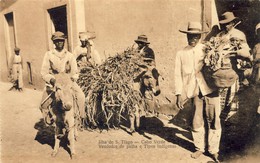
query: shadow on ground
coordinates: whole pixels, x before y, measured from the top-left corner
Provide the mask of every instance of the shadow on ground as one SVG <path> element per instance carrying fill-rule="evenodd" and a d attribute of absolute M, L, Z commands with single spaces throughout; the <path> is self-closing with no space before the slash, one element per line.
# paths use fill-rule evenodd
<path fill-rule="evenodd" d="M 189 131 L 184 131 L 174 127 L 169 127 L 165 126 L 161 120 L 156 117 L 145 117 L 147 118 L 142 118 L 141 121 L 142 126 L 141 127 L 145 134 L 146 133 L 156 135 L 167 141 L 177 145 L 190 151 L 194 152 L 194 144 L 189 141 L 185 139 L 187 139 L 191 140 L 192 138 L 192 137 Z M 177 135 L 181 135 L 186 138 L 184 139 L 182 138 Z"/>
<path fill-rule="evenodd" d="M 35 137 L 35 140 L 44 145 L 45 144 L 49 145 L 52 149 L 54 148 L 55 138 L 55 130 L 54 126 L 48 126 L 44 123 L 43 119 L 39 119 L 41 120 L 35 124 L 34 128 L 38 131 Z M 67 145 L 68 145 L 68 141 L 66 137 L 66 136 L 61 139 L 60 147 L 64 148 L 69 154 L 70 152 L 70 150 Z"/>
<path fill-rule="evenodd" d="M 257 109 L 258 105 L 259 93 L 256 92 L 256 87 L 250 86 L 243 91 L 238 94 L 239 105 L 239 109 L 235 112 L 226 120 L 222 119 L 222 134 L 220 148 L 220 153 L 224 156 L 225 160 L 231 160 L 235 157 L 243 157 L 248 154 L 247 148 L 252 146 L 256 146 L 258 140 L 259 143 L 260 129 L 260 122 L 259 115 L 257 119 Z M 190 132 L 192 121 L 193 110 L 192 108 L 191 101 L 188 101 L 185 105 L 183 110 L 176 112 L 176 106 L 171 104 L 171 109 L 176 113 L 174 117 L 169 122 Z M 150 133 L 155 134 L 162 137 L 167 137 L 168 134 L 165 132 L 171 132 L 176 133 L 180 132 L 176 129 L 172 128 L 173 129 L 168 129 L 161 126 L 163 128 L 158 131 L 154 131 Z M 174 141 L 170 141 L 176 144 L 176 141 L 181 141 L 180 146 L 185 148 L 192 149 L 192 146 L 189 142 L 187 146 L 182 140 L 180 140 L 173 136 Z M 229 109 L 224 109 L 221 114 L 230 115 L 231 113 Z M 260 150 L 260 147 L 254 149 L 253 154 Z M 160 134 L 161 130 L 167 134 Z"/>

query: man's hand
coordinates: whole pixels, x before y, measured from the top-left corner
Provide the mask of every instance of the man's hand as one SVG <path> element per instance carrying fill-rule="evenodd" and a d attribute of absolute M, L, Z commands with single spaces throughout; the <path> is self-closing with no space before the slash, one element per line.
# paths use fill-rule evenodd
<path fill-rule="evenodd" d="M 224 53 L 226 58 L 234 57 L 237 56 L 237 52 L 236 51 L 232 51 L 226 50 L 222 52 Z"/>
<path fill-rule="evenodd" d="M 55 86 L 56 80 L 55 78 L 51 78 L 50 80 L 50 84 L 53 86 Z"/>
<path fill-rule="evenodd" d="M 182 110 L 184 108 L 183 103 L 181 96 L 182 95 L 176 95 L 177 99 L 176 100 L 176 104 L 178 108 Z"/>

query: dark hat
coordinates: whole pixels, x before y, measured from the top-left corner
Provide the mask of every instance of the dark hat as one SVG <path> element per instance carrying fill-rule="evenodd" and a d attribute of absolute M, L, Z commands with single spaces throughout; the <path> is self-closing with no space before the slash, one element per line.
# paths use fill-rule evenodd
<path fill-rule="evenodd" d="M 238 19 L 238 18 L 234 16 L 233 12 L 224 12 L 226 13 L 222 14 L 220 19 L 222 19 L 218 22 L 221 24 L 225 24 L 230 22 L 236 19 Z"/>
<path fill-rule="evenodd" d="M 202 27 L 201 23 L 197 22 L 188 22 L 187 30 L 179 30 L 180 32 L 190 34 L 200 34 L 208 32 L 206 31 L 202 31 Z"/>
<path fill-rule="evenodd" d="M 57 40 L 65 40 L 65 36 L 64 33 L 63 33 L 59 31 L 56 32 L 52 34 L 52 39 L 51 37 L 52 41 Z"/>
<path fill-rule="evenodd" d="M 139 35 L 137 39 L 138 40 L 135 40 L 136 43 L 140 42 L 148 44 L 150 44 L 150 42 L 148 42 L 148 39 L 146 35 Z"/>
<path fill-rule="evenodd" d="M 20 51 L 20 48 L 16 47 L 15 46 L 14 51 Z"/>

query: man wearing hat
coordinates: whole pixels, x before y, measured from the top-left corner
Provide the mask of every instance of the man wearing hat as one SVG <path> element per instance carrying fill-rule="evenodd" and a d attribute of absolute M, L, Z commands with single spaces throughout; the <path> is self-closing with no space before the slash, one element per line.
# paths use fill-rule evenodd
<path fill-rule="evenodd" d="M 194 141 L 195 149 L 196 151 L 190 156 L 196 160 L 206 150 L 210 153 L 214 160 L 218 160 L 219 145 L 220 143 L 221 129 L 219 116 L 220 114 L 220 103 L 219 96 L 217 91 L 210 88 L 207 84 L 202 74 L 201 70 L 203 66 L 203 60 L 205 55 L 203 51 L 203 46 L 200 42 L 201 36 L 202 33 L 206 33 L 202 29 L 202 25 L 198 22 L 189 22 L 188 25 L 187 30 L 178 30 L 181 32 L 187 34 L 187 38 L 188 44 L 185 48 L 177 52 L 176 56 L 175 67 L 175 84 L 176 104 L 179 109 L 183 109 L 186 101 L 191 100 L 194 108 L 194 113 L 192 123 L 192 133 Z M 208 149 L 204 148 L 208 145 Z M 208 137 L 207 141 L 204 139 Z"/>
<path fill-rule="evenodd" d="M 135 49 L 135 51 L 143 61 L 142 65 L 140 65 L 140 67 L 143 71 L 134 79 L 134 89 L 142 94 L 145 99 L 145 107 L 147 111 L 153 112 L 155 109 L 155 102 L 154 95 L 157 95 L 156 96 L 160 94 L 159 84 L 158 80 L 159 74 L 156 68 L 155 67 L 155 58 L 154 51 L 148 46 L 150 43 L 146 35 L 139 35 L 135 41 L 134 39 L 135 43 L 139 46 Z M 142 132 L 140 126 L 140 117 L 143 110 L 142 109 L 144 108 L 138 108 L 135 113 L 131 113 L 130 116 L 130 132 L 134 132 L 136 130 L 139 132 Z M 136 121 L 136 128 L 134 126 L 134 121 Z"/>
<path fill-rule="evenodd" d="M 98 52 L 94 47 L 94 44 L 93 39 L 96 37 L 92 37 L 86 32 L 80 32 L 79 34 L 79 38 L 81 43 L 82 44 L 78 46 L 74 49 L 73 53 L 76 58 L 79 69 L 83 68 L 87 66 L 88 67 L 95 66 L 101 64 L 101 59 Z"/>
<path fill-rule="evenodd" d="M 10 66 L 11 64 L 10 70 L 12 74 L 13 85 L 9 90 L 9 91 L 15 88 L 16 89 L 20 91 L 22 91 L 23 85 L 23 62 L 22 58 L 20 54 L 20 48 L 16 47 L 14 49 L 15 55 L 12 56 Z"/>
<path fill-rule="evenodd" d="M 239 21 L 239 18 L 234 16 L 233 12 L 225 12 L 221 17 L 219 22 L 221 25 L 221 30 L 222 30 L 218 35 L 217 33 L 217 37 L 219 37 L 224 41 L 229 40 L 232 38 L 237 38 L 241 40 L 242 45 L 241 49 L 232 52 L 232 54 L 246 58 L 252 58 L 249 51 L 250 51 L 250 49 L 247 43 L 246 37 L 244 33 L 241 31 L 235 28 L 241 21 Z"/>
<path fill-rule="evenodd" d="M 146 35 L 139 35 L 137 39 L 135 41 L 138 46 L 136 50 L 138 52 L 144 57 L 144 61 L 154 61 L 155 59 L 154 51 L 149 47 L 150 42 L 148 42 L 148 39 Z"/>
<path fill-rule="evenodd" d="M 55 75 L 61 73 L 66 73 L 71 75 L 71 78 L 73 82 L 73 89 L 76 96 L 76 100 L 80 115 L 82 119 L 86 117 L 85 110 L 85 96 L 83 92 L 79 86 L 77 85 L 76 81 L 78 78 L 78 73 L 76 60 L 73 54 L 68 51 L 64 48 L 65 37 L 64 33 L 58 31 L 54 33 L 53 32 L 52 38 L 51 38 L 55 46 L 55 48 L 45 53 L 41 69 L 41 74 L 43 79 L 46 83 L 46 87 L 43 94 L 42 101 L 40 108 L 43 114 L 44 120 L 49 125 L 53 123 L 52 116 L 48 109 L 48 107 L 52 102 L 52 96 L 46 100 L 46 99 L 51 92 L 50 89 L 51 87 L 55 86 Z"/>
<path fill-rule="evenodd" d="M 230 113 L 235 113 L 239 108 L 239 101 L 233 98 L 237 96 L 237 92 L 245 87 L 249 86 L 249 82 L 248 80 L 250 77 L 252 73 L 252 68 L 251 68 L 253 57 L 250 53 L 250 47 L 248 46 L 246 37 L 244 33 L 236 28 L 236 27 L 241 21 L 237 16 L 236 18 L 233 12 L 226 12 L 221 15 L 219 23 L 220 23 L 221 27 L 221 32 L 217 34 L 216 38 L 217 36 L 221 41 L 224 45 L 227 42 L 234 40 L 239 40 L 240 46 L 240 48 L 235 50 L 230 50 L 228 55 L 226 56 L 230 56 L 231 64 L 232 62 L 232 67 L 237 74 L 239 78 L 236 81 L 231 87 L 227 88 L 226 88 L 221 92 L 231 92 L 228 94 L 226 93 L 222 94 L 222 104 L 226 103 L 225 108 L 230 108 Z M 248 66 L 245 68 L 239 68 L 239 66 L 237 66 L 240 60 Z M 224 100 L 228 98 L 228 103 Z M 231 114 L 228 116 L 230 117 Z"/>

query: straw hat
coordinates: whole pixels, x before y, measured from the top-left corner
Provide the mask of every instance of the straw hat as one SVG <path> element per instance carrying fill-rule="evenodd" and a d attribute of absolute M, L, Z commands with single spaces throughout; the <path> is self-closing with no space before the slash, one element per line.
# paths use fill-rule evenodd
<path fill-rule="evenodd" d="M 81 41 L 85 41 L 90 39 L 90 36 L 85 32 L 79 32 L 79 38 Z"/>
<path fill-rule="evenodd" d="M 150 44 L 150 42 L 148 42 L 148 39 L 146 35 L 139 35 L 137 39 L 138 40 L 135 40 L 136 43 L 140 42 L 148 44 Z"/>
<path fill-rule="evenodd" d="M 221 20 L 218 22 L 221 24 L 225 24 L 230 22 L 236 19 L 238 19 L 238 17 L 235 17 L 233 13 L 234 12 L 225 12 L 225 13 L 221 15 Z"/>
<path fill-rule="evenodd" d="M 201 23 L 197 22 L 188 22 L 187 29 L 188 30 L 179 30 L 180 32 L 190 34 L 199 34 L 206 33 L 206 31 L 202 31 L 202 27 Z"/>

